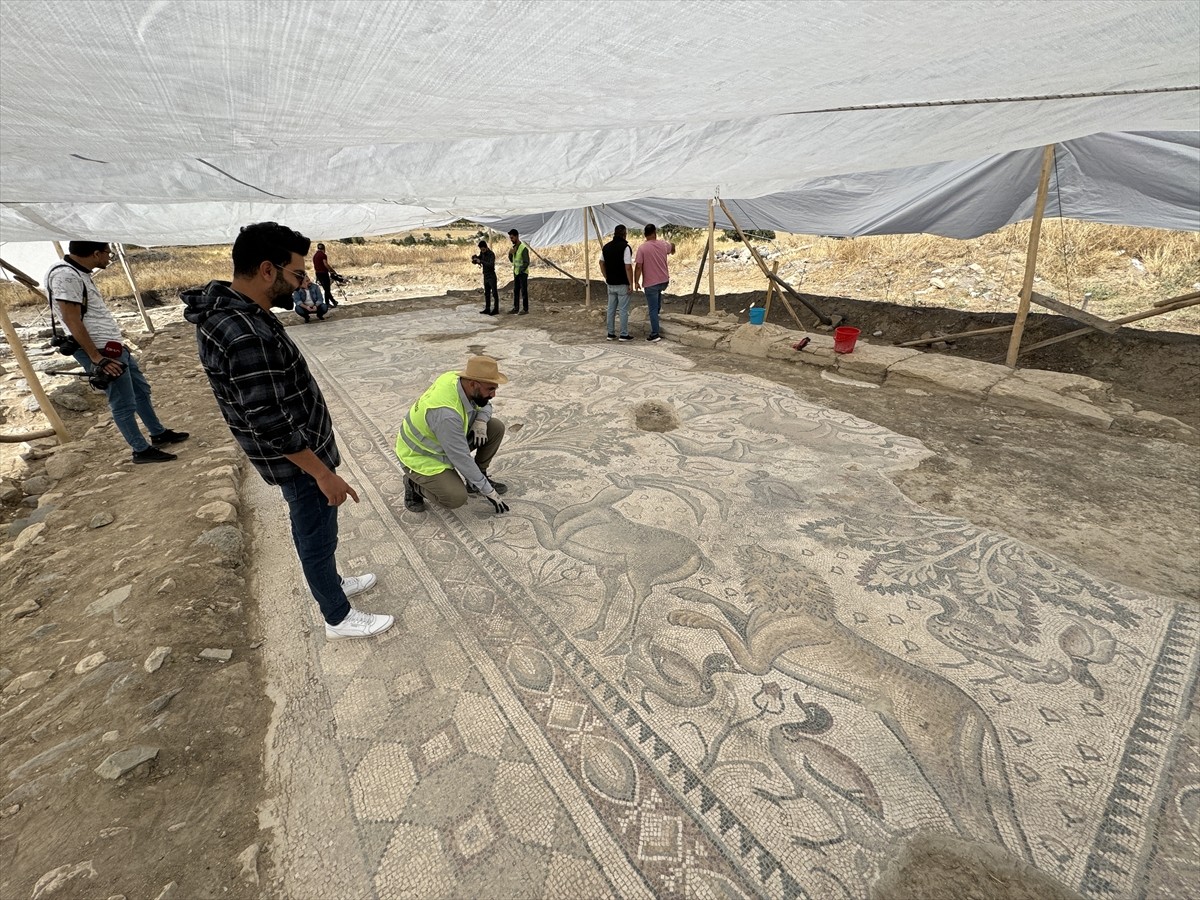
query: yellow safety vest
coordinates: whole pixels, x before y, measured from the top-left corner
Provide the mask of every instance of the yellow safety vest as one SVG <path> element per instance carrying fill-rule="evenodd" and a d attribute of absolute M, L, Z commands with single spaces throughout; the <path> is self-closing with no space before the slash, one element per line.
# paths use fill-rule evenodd
<path fill-rule="evenodd" d="M 529 247 L 522 241 L 514 248 L 512 258 L 514 274 L 521 274 L 529 271 Z"/>
<path fill-rule="evenodd" d="M 411 471 L 426 476 L 432 476 L 453 467 L 426 421 L 427 411 L 437 408 L 449 408 L 455 410 L 462 419 L 464 436 L 466 434 L 468 417 L 459 392 L 459 373 L 452 371 L 439 376 L 427 391 L 414 403 L 402 424 L 396 440 L 395 451 L 402 464 Z"/>

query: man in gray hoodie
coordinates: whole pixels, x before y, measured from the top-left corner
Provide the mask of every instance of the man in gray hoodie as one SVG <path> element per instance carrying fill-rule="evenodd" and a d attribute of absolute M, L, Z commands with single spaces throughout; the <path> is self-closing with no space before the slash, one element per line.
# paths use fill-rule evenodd
<path fill-rule="evenodd" d="M 269 221 L 243 227 L 233 246 L 233 282 L 211 281 L 202 289 L 184 292 L 185 318 L 196 325 L 199 354 L 220 410 L 236 440 L 265 481 L 279 486 L 289 507 L 294 543 L 308 584 L 326 621 L 326 639 L 359 638 L 381 634 L 393 625 L 393 616 L 366 613 L 351 607 L 347 598 L 371 588 L 377 580 L 373 574 L 342 578 L 337 572 L 335 557 L 337 542 L 337 509 L 348 497 L 358 502 L 356 491 L 335 472 L 341 460 L 325 400 L 301 353 L 271 309 L 292 309 L 292 294 L 309 278 L 304 267 L 310 239 L 284 226 Z"/>

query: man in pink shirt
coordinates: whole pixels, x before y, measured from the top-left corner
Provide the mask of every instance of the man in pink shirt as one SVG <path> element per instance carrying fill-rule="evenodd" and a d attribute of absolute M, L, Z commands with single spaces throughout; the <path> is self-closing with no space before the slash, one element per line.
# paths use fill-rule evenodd
<path fill-rule="evenodd" d="M 652 224 L 647 224 L 644 229 L 645 240 L 637 249 L 634 274 L 634 290 L 642 289 L 644 285 L 651 332 L 647 340 L 654 343 L 660 342 L 659 317 L 662 295 L 669 283 L 668 256 L 675 252 L 675 245 L 671 242 L 657 239 L 656 227 Z"/>

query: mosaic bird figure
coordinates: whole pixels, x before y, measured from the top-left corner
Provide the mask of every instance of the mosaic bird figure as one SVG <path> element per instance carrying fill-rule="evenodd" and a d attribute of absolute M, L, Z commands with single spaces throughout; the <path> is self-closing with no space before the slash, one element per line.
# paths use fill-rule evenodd
<path fill-rule="evenodd" d="M 1101 700 L 1104 696 L 1104 690 L 1089 669 L 1089 664 L 1107 664 L 1115 657 L 1116 643 L 1113 637 L 1105 628 L 1072 616 L 1072 623 L 1063 631 L 1058 640 L 1059 646 L 1071 661 L 1071 677 L 1081 685 L 1093 691 L 1094 699 Z"/>
<path fill-rule="evenodd" d="M 699 667 L 681 653 L 653 642 L 647 635 L 640 634 L 635 637 L 632 650 L 627 656 L 623 682 L 633 694 L 632 682 L 640 685 L 638 703 L 649 712 L 654 712 L 646 699 L 646 694 L 654 694 L 674 706 L 681 708 L 693 708 L 707 705 L 714 697 L 717 690 L 712 677 L 720 672 L 733 672 L 737 668 L 726 654 L 712 653 L 706 656 Z"/>
<path fill-rule="evenodd" d="M 771 729 L 767 743 L 772 757 L 792 783 L 794 790 L 792 797 L 775 796 L 756 788 L 756 793 L 775 802 L 802 796 L 805 778 L 801 771 L 837 795 L 849 801 L 881 821 L 884 815 L 883 804 L 870 778 L 850 757 L 815 737 L 830 731 L 834 719 L 826 708 L 816 703 L 802 701 L 798 695 L 793 695 L 794 701 L 807 716 L 803 721 L 784 723 Z"/>

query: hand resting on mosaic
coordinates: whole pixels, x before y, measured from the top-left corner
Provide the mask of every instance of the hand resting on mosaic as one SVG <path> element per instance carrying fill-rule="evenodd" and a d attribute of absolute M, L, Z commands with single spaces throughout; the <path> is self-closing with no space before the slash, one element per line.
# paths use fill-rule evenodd
<path fill-rule="evenodd" d="M 497 514 L 501 514 L 511 511 L 506 502 L 503 501 L 497 491 L 493 489 L 490 493 L 481 495 L 491 503 L 494 509 Z"/>

